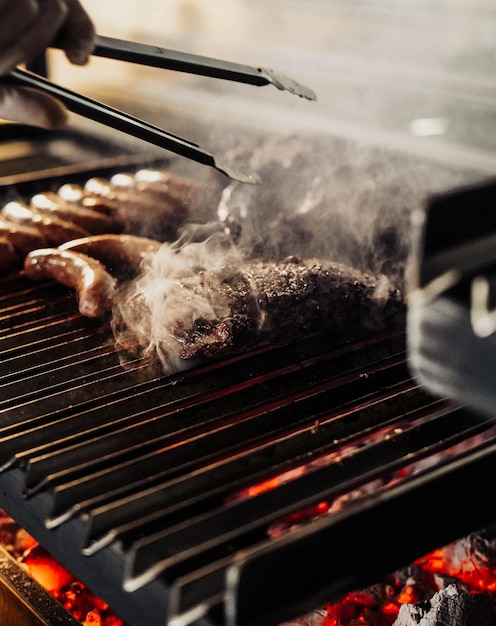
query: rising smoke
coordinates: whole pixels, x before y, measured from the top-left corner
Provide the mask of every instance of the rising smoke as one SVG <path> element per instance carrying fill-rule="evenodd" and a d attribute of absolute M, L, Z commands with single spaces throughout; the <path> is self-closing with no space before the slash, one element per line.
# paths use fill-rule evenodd
<path fill-rule="evenodd" d="M 272 137 L 264 140 L 247 140 L 228 156 L 246 163 L 262 178 L 260 185 L 247 185 L 233 182 L 218 189 L 217 206 L 212 212 L 219 219 L 206 223 L 195 223 L 194 214 L 176 243 L 163 245 L 159 252 L 145 263 L 141 275 L 121 290 L 114 322 L 118 342 L 125 345 L 137 342 L 148 353 L 157 352 L 167 371 L 181 369 L 186 365 L 181 357 L 184 345 L 198 329 L 198 334 L 205 333 L 205 327 L 230 316 L 232 303 L 226 293 L 226 285 L 236 280 L 242 265 L 261 261 L 281 263 L 288 257 L 297 257 L 309 262 L 338 263 L 373 276 L 377 297 L 393 293 L 405 296 L 405 269 L 410 243 L 410 214 L 429 193 L 456 180 L 459 175 L 438 167 L 434 174 L 431 167 L 410 157 L 393 157 L 378 150 L 358 146 L 339 140 L 329 145 L 328 141 L 296 137 Z M 252 308 L 259 294 L 247 288 L 247 301 Z"/>

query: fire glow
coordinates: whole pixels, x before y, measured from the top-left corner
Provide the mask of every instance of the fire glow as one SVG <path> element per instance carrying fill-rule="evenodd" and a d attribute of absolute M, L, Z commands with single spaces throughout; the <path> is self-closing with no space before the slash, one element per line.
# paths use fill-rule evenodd
<path fill-rule="evenodd" d="M 337 602 L 328 605 L 299 620 L 280 626 L 488 626 L 494 624 L 496 619 L 496 528 L 493 527 L 451 543 L 428 554 L 388 576 L 384 580 L 369 587 L 351 592 Z"/>
<path fill-rule="evenodd" d="M 100 599 L 63 567 L 40 546 L 36 540 L 22 529 L 4 512 L 0 509 L 0 542 L 7 551 L 15 558 L 23 569 L 27 571 L 32 578 L 51 595 L 64 606 L 64 608 L 85 626 L 125 626 L 124 622 L 111 611 L 108 605 Z"/>
<path fill-rule="evenodd" d="M 283 626 L 484 626 L 496 623 L 496 527 L 466 537 L 426 555 L 368 588 L 350 592 L 338 602 L 328 605 L 308 616 Z M 372 493 L 403 481 L 446 457 L 477 446 L 485 438 L 494 436 L 494 427 L 484 434 L 472 437 L 440 454 L 400 468 L 387 480 L 374 480 L 332 500 L 319 502 L 305 509 L 286 516 L 271 524 L 267 530 L 267 535 L 274 538 L 294 531 L 325 515 L 331 515 L 345 508 L 348 504 Z M 393 436 L 395 432 L 385 429 L 361 441 L 359 445 L 345 445 L 299 466 L 237 492 L 232 499 L 253 498 L 297 479 L 304 474 L 324 465 L 335 463 L 358 452 L 362 447 L 381 439 Z M 403 424 L 402 429 L 412 425 Z"/>
<path fill-rule="evenodd" d="M 340 602 L 326 606 L 323 612 L 322 626 L 389 626 L 407 624 L 409 621 L 400 621 L 400 610 L 403 605 L 429 604 L 434 593 L 447 589 L 449 585 L 455 585 L 461 594 L 477 594 L 485 604 L 486 610 L 493 610 L 496 617 L 496 562 L 486 553 L 487 561 L 483 563 L 483 558 L 474 547 L 481 535 L 475 534 L 436 550 L 415 561 L 412 565 L 389 576 L 381 583 L 360 591 L 348 593 Z M 443 626 L 448 622 L 426 621 L 415 622 L 412 619 L 411 624 L 417 623 Z M 468 626 L 482 622 L 465 621 Z"/>
<path fill-rule="evenodd" d="M 123 621 L 111 612 L 108 605 L 95 595 L 38 545 L 19 559 L 20 563 L 32 577 L 39 584 L 64 606 L 64 608 L 85 626 L 124 626 Z"/>
<path fill-rule="evenodd" d="M 284 624 L 288 626 L 443 626 L 484 626 L 496 623 L 496 527 L 488 533 L 477 533 L 426 555 L 368 588 L 350 592 L 338 602 L 328 605 L 299 621 Z M 61 566 L 29 535 L 4 513 L 0 512 L 0 542 L 29 574 L 85 626 L 125 626 L 123 622 L 111 612 L 108 606 Z M 267 535 L 274 538 L 292 532 L 316 519 L 336 513 L 352 502 L 407 479 L 450 455 L 479 445 L 484 438 L 494 436 L 494 426 L 483 434 L 464 440 L 463 443 L 409 465 L 404 465 L 385 479 L 377 479 L 362 485 L 333 499 L 323 500 L 277 520 L 266 529 Z M 255 498 L 266 492 L 277 488 L 321 467 L 339 463 L 378 441 L 392 437 L 401 429 L 412 428 L 416 423 L 415 419 L 370 433 L 352 444 L 338 445 L 307 462 L 232 494 L 227 501 Z M 407 610 L 422 611 L 435 604 L 433 598 L 444 593 L 442 600 L 470 603 L 469 598 L 483 598 L 485 611 L 493 611 L 493 621 L 442 621 L 435 618 L 408 617 Z"/>

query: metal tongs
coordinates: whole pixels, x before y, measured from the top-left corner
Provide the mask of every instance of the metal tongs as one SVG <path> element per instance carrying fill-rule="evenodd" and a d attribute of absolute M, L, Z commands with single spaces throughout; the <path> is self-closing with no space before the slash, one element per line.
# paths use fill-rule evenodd
<path fill-rule="evenodd" d="M 97 56 L 165 69 L 172 70 L 259 86 L 273 84 L 277 89 L 287 91 L 295 95 L 311 100 L 315 100 L 316 96 L 314 92 L 290 78 L 266 68 L 258 68 L 208 57 L 107 37 L 99 36 L 92 54 Z"/>
<path fill-rule="evenodd" d="M 60 86 L 32 72 L 16 69 L 10 73 L 9 77 L 12 82 L 40 90 L 58 99 L 71 111 L 115 129 L 143 140 L 205 165 L 211 166 L 234 180 L 251 183 L 259 182 L 256 174 L 247 172 L 240 168 L 224 162 L 203 149 L 198 145 L 159 128 L 140 119 L 102 103 Z M 221 60 L 108 37 L 98 36 L 92 55 L 133 63 L 184 72 L 259 86 L 271 84 L 280 89 L 310 100 L 315 100 L 315 93 L 289 78 L 267 69 L 252 67 Z"/>

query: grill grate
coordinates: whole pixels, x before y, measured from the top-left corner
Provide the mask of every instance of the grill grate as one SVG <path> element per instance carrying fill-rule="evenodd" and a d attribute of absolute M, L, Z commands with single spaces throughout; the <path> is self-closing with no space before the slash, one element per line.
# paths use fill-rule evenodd
<path fill-rule="evenodd" d="M 0 280 L 0 451 L 2 506 L 72 572 L 107 601 L 131 626 L 176 624 L 271 624 L 294 616 L 469 531 L 495 521 L 494 499 L 480 473 L 495 462 L 493 423 L 443 399 L 434 399 L 411 379 L 406 362 L 403 331 L 399 330 L 372 337 L 341 338 L 334 335 L 312 336 L 291 345 L 261 349 L 166 377 L 148 359 L 122 362 L 107 324 L 80 317 L 72 294 L 56 284 L 30 284 L 21 274 Z M 269 536 L 268 529 L 279 521 L 325 502 L 329 503 L 376 480 L 377 491 L 333 515 L 325 515 L 280 537 Z M 435 457 L 439 461 L 397 484 L 389 484 L 405 467 Z M 275 487 L 250 494 L 250 486 L 275 479 L 286 475 Z M 443 457 L 440 453 L 473 437 L 474 446 Z M 415 521 L 420 531 L 401 540 L 399 528 L 412 529 Z"/>

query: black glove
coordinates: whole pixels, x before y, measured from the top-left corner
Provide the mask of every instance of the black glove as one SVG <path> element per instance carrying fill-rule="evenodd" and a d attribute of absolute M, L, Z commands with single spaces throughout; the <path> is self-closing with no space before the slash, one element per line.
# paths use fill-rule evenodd
<path fill-rule="evenodd" d="M 50 45 L 56 37 L 59 45 L 65 52 L 68 59 L 75 64 L 82 65 L 86 63 L 94 46 L 95 34 L 93 23 L 78 0 L 0 0 L 0 75 L 6 75 L 20 63 L 28 63 Z M 58 128 L 66 123 L 67 115 L 65 107 L 52 97 L 32 89 L 13 86 L 0 81 L 0 118 L 13 121 L 49 128 Z"/>

